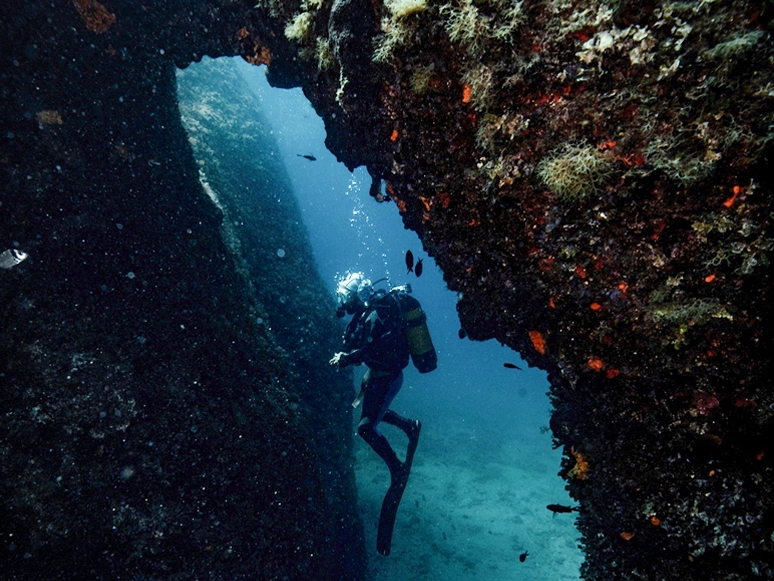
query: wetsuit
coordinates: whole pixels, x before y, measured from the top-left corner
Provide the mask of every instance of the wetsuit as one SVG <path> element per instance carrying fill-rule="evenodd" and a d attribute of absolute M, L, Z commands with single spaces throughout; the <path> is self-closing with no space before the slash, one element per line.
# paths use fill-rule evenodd
<path fill-rule="evenodd" d="M 415 449 L 421 423 L 400 416 L 388 407 L 402 386 L 403 376 L 402 370 L 408 365 L 410 352 L 403 326 L 401 310 L 397 298 L 389 293 L 380 292 L 373 297 L 362 311 L 355 313 L 346 329 L 344 337 L 344 365 L 364 363 L 369 367 L 363 380 L 364 397 L 361 418 L 357 432 L 386 463 L 393 479 L 404 477 L 404 464 L 399 461 L 396 454 L 385 437 L 378 430 L 378 424 L 383 421 L 399 428 L 407 434 L 410 445 Z"/>

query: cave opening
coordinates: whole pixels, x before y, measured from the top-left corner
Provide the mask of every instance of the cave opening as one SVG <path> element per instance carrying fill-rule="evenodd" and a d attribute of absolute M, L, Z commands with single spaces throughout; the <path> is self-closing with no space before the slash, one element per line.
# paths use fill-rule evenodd
<path fill-rule="evenodd" d="M 354 448 L 358 500 L 372 577 L 381 581 L 406 577 L 472 579 L 483 572 L 501 577 L 578 579 L 581 558 L 573 514 L 555 515 L 545 508 L 549 504 L 572 504 L 558 474 L 561 452 L 553 449 L 548 426 L 550 411 L 546 373 L 528 366 L 514 351 L 492 340 L 483 343 L 460 338 L 455 293 L 449 291 L 433 259 L 425 253 L 415 233 L 404 228 L 399 211 L 392 202 L 376 203 L 369 195 L 370 177 L 363 167 L 351 172 L 325 148 L 325 127 L 300 89 L 271 88 L 262 68 L 234 59 L 203 60 L 178 74 L 178 91 L 183 117 L 204 175 L 211 165 L 196 148 L 196 117 L 218 116 L 239 135 L 260 126 L 269 146 L 252 150 L 260 159 L 256 171 L 265 171 L 280 183 L 272 192 L 278 206 L 297 203 L 313 251 L 316 267 L 332 296 L 339 277 L 348 271 L 362 271 L 374 281 L 386 276 L 393 285 L 409 283 L 428 315 L 429 325 L 439 357 L 439 369 L 424 376 L 411 367 L 392 409 L 423 422 L 423 433 L 408 486 L 398 516 L 393 543 L 393 558 L 376 562 L 374 548 L 380 505 L 389 480 L 386 467 L 359 437 Z M 228 98 L 251 103 L 253 119 L 229 119 Z M 207 81 L 228 94 L 224 101 L 190 92 L 196 83 Z M 409 250 L 426 265 L 421 277 L 406 272 L 405 251 Z M 385 426 L 384 431 L 401 455 L 406 439 L 395 427 Z M 295 241 L 278 242 L 276 250 L 284 259 Z M 233 87 L 219 77 L 226 66 L 231 67 Z M 364 370 L 358 366 L 354 374 L 353 396 Z M 359 412 L 352 416 L 354 434 Z M 297 272 L 293 276 L 305 277 L 311 273 Z M 525 552 L 531 558 L 519 562 Z"/>

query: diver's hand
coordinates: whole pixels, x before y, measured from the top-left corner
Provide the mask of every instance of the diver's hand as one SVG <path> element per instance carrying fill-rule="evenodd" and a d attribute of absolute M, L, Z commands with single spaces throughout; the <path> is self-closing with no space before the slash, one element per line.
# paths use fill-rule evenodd
<path fill-rule="evenodd" d="M 347 354 L 343 352 L 338 352 L 333 356 L 329 362 L 329 364 L 338 368 L 347 367 Z"/>

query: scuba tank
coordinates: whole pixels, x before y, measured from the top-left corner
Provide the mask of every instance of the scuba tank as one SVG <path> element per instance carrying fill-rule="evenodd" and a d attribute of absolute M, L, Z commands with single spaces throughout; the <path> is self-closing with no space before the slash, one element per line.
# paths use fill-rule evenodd
<path fill-rule="evenodd" d="M 400 287 L 393 288 L 390 292 L 395 294 L 400 307 L 404 330 L 409 347 L 412 361 L 417 370 L 421 373 L 428 373 L 437 368 L 437 357 L 426 322 L 426 316 L 421 307 L 419 301 L 409 295 L 411 291 L 410 284 Z"/>

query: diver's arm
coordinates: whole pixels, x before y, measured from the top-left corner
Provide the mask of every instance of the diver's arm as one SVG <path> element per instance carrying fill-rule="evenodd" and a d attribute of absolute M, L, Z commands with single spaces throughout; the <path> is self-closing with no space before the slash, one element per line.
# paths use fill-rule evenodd
<path fill-rule="evenodd" d="M 363 362 L 364 358 L 364 354 L 362 349 L 357 349 L 349 353 L 341 352 L 336 353 L 328 363 L 339 368 L 344 368 L 351 365 L 357 365 Z"/>
<path fill-rule="evenodd" d="M 352 337 L 359 336 L 361 345 L 349 352 L 337 352 L 329 362 L 331 365 L 343 368 L 352 365 L 359 365 L 365 361 L 369 353 L 374 349 L 378 339 L 385 334 L 384 327 L 376 313 L 371 313 L 363 323 L 363 330 L 362 335 L 351 334 Z M 349 345 L 345 341 L 345 349 Z"/>
<path fill-rule="evenodd" d="M 341 368 L 353 365 L 358 365 L 365 362 L 370 353 L 375 349 L 375 342 L 372 335 L 368 335 L 364 341 L 362 346 L 349 352 L 337 352 L 329 362 L 330 364 Z"/>

